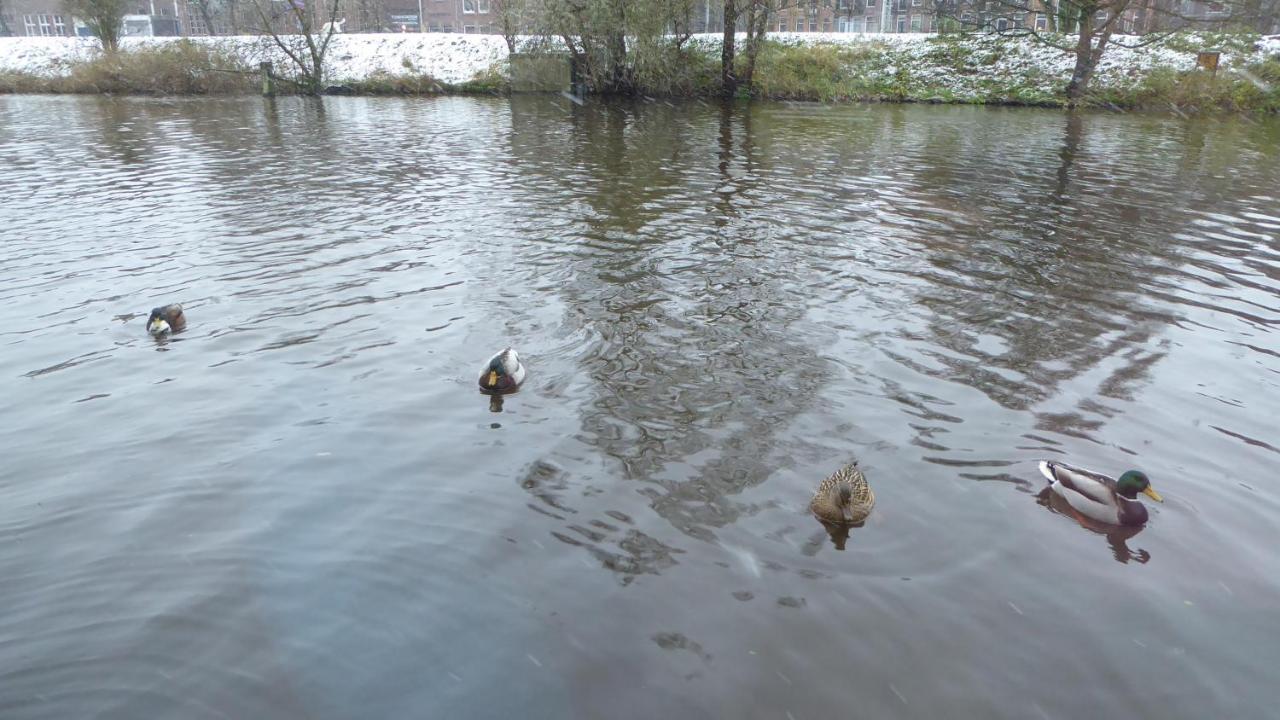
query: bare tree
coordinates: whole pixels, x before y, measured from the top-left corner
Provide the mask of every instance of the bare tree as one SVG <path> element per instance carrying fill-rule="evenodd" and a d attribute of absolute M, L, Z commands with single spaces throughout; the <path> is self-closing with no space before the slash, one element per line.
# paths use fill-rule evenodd
<path fill-rule="evenodd" d="M 731 98 L 737 94 L 738 80 L 736 73 L 736 29 L 741 6 L 749 0 L 724 0 L 723 11 L 723 20 L 724 26 L 723 33 L 721 63 L 721 90 L 724 97 Z"/>
<path fill-rule="evenodd" d="M 499 27 L 510 53 L 516 53 L 516 38 L 522 27 L 521 19 L 523 8 L 522 0 L 491 0 L 491 7 L 498 19 Z"/>
<path fill-rule="evenodd" d="M 749 92 L 752 88 L 757 58 L 761 49 L 775 10 L 780 2 L 787 0 L 748 0 L 746 23 L 747 36 L 744 50 L 746 57 L 746 65 L 741 76 L 741 80 Z"/>
<path fill-rule="evenodd" d="M 213 10 L 211 6 L 212 0 L 190 0 L 190 3 L 195 6 L 201 18 L 205 25 L 206 32 L 210 35 L 214 35 L 218 34 L 214 19 Z"/>
<path fill-rule="evenodd" d="M 114 53 L 117 49 L 124 18 L 129 6 L 128 0 L 64 0 L 66 10 L 69 14 L 81 19 L 100 41 L 105 52 Z"/>
<path fill-rule="evenodd" d="M 304 94 L 317 95 L 322 91 L 330 42 L 338 26 L 337 16 L 340 0 L 319 0 L 322 4 L 317 8 L 307 5 L 307 0 L 250 0 L 257 23 L 256 32 L 268 38 L 273 46 L 288 58 L 297 77 L 296 83 Z"/>
<path fill-rule="evenodd" d="M 1091 81 L 1107 49 L 1112 45 L 1134 49 L 1163 41 L 1173 29 L 1218 22 L 1222 19 L 1185 13 L 1180 0 L 978 0 L 972 4 L 951 0 L 934 0 L 933 11 L 937 17 L 952 19 L 966 29 L 989 31 L 1001 35 L 1028 36 L 1039 42 L 1072 54 L 1075 59 L 1072 75 L 1065 89 L 1068 105 L 1078 105 L 1087 95 Z M 1242 8 L 1245 1 L 1257 4 L 1262 0 L 1224 0 L 1213 4 L 1223 7 L 1223 19 L 1229 14 L 1231 7 Z M 1139 29 L 1155 30 L 1137 39 L 1116 39 L 1116 36 Z M 1146 28 L 1134 27 L 1139 17 L 1143 18 Z M 1247 20 L 1245 13 L 1240 12 L 1237 19 Z"/>

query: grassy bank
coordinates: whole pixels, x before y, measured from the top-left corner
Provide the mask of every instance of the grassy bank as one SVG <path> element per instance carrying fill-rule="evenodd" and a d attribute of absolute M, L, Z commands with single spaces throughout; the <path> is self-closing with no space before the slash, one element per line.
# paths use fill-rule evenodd
<path fill-rule="evenodd" d="M 53 75 L 19 72 L 0 72 L 0 92 L 19 93 L 174 95 L 242 94 L 261 89 L 258 75 L 247 63 L 234 54 L 220 49 L 181 41 L 158 46 L 101 55 L 90 60 L 68 63 L 63 74 Z"/>
<path fill-rule="evenodd" d="M 1056 71 L 1048 61 L 1051 49 L 1032 45 L 940 38 L 916 47 L 905 48 L 871 43 L 853 46 L 831 44 L 789 45 L 771 43 L 762 53 L 756 75 L 756 93 L 760 97 L 830 102 L 853 101 L 1065 106 L 1065 84 L 1070 72 Z M 1212 74 L 1183 64 L 1152 64 L 1131 69 L 1113 65 L 1095 79 L 1086 103 L 1092 106 L 1125 109 L 1174 109 L 1180 112 L 1217 111 L 1280 113 L 1280 59 L 1259 56 Z"/>
<path fill-rule="evenodd" d="M 1064 88 L 1072 65 L 1071 55 L 1026 39 L 1001 39 L 984 35 L 844 40 L 781 35 L 765 43 L 755 71 L 754 95 L 761 98 L 831 102 L 907 102 L 1056 106 L 1065 104 Z M 1100 107 L 1191 112 L 1221 111 L 1280 113 L 1280 58 L 1252 51 L 1256 37 L 1182 35 L 1142 51 L 1113 49 L 1099 68 L 1088 102 Z M 0 73 L 0 92 L 151 94 L 156 95 L 243 94 L 260 90 L 255 64 L 227 45 L 179 41 L 140 47 L 69 61 L 52 72 Z M 719 91 L 719 44 L 704 36 L 680 48 L 646 56 L 645 63 L 633 68 L 639 91 L 646 96 L 705 97 Z M 343 93 L 367 95 L 500 94 L 509 89 L 501 64 L 474 73 L 469 81 L 442 83 L 406 55 L 400 61 L 337 84 Z M 1223 66 L 1216 75 L 1195 69 L 1195 52 L 1207 46 L 1225 51 Z M 292 86 L 283 80 L 277 91 L 288 93 Z"/>

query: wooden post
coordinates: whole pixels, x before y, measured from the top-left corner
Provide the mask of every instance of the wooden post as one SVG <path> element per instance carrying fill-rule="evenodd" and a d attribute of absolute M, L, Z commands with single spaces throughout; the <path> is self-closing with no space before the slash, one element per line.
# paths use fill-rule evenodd
<path fill-rule="evenodd" d="M 272 68 L 272 61 L 263 61 L 259 64 L 262 80 L 262 93 L 264 97 L 274 97 L 274 88 Z"/>

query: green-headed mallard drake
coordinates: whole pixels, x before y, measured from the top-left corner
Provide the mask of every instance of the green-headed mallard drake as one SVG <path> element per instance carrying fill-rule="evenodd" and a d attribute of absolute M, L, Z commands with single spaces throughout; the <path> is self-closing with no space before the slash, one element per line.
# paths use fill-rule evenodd
<path fill-rule="evenodd" d="M 831 523 L 853 523 L 860 522 L 868 516 L 875 502 L 875 497 L 864 475 L 854 462 L 842 468 L 823 481 L 819 486 L 810 503 L 810 510 L 822 520 Z"/>
<path fill-rule="evenodd" d="M 147 322 L 147 330 L 151 335 L 159 337 L 167 333 L 174 333 L 179 332 L 185 328 L 186 322 L 181 304 L 169 304 L 152 310 Z"/>
<path fill-rule="evenodd" d="M 503 393 L 515 391 L 525 379 L 526 371 L 520 360 L 516 351 L 508 347 L 491 358 L 487 363 L 479 378 L 479 384 L 482 391 L 488 393 Z"/>
<path fill-rule="evenodd" d="M 1152 487 L 1145 473 L 1135 470 L 1126 471 L 1116 480 L 1101 474 L 1055 461 L 1042 461 L 1038 466 L 1049 482 L 1051 491 L 1063 499 L 1075 510 L 1090 519 L 1113 525 L 1135 527 L 1145 524 L 1148 519 L 1148 511 L 1136 496 L 1140 492 L 1159 502 L 1164 500 Z"/>

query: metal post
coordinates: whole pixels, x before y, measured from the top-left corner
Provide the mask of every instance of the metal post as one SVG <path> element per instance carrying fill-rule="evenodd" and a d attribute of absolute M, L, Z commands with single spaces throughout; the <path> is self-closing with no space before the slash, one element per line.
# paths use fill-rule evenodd
<path fill-rule="evenodd" d="M 262 93 L 264 97 L 274 97 L 274 88 L 272 66 L 272 61 L 263 61 L 259 64 L 262 80 Z"/>

